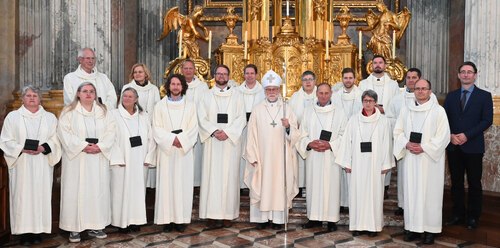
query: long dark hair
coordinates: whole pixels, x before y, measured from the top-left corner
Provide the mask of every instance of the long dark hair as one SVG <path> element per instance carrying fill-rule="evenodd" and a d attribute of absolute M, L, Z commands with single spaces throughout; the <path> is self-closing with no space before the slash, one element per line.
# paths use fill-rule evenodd
<path fill-rule="evenodd" d="M 178 78 L 176 79 L 180 80 L 182 86 L 182 90 L 181 94 L 183 97 L 186 93 L 188 88 L 188 85 L 184 76 L 180 74 L 174 74 L 170 76 L 169 76 L 164 85 L 164 89 L 166 90 L 166 95 L 170 97 L 171 96 L 171 92 L 169 88 L 171 81 L 174 78 Z"/>

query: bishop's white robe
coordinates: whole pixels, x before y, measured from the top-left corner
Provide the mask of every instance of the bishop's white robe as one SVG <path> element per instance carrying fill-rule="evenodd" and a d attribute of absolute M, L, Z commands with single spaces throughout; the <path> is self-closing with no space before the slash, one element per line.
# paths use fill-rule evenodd
<path fill-rule="evenodd" d="M 359 85 L 360 90 L 363 92 L 369 89 L 373 90 L 377 93 L 378 99 L 377 103 L 383 105 L 384 111 L 387 115 L 387 109 L 390 105 L 392 99 L 400 93 L 399 85 L 396 81 L 391 79 L 387 73 L 384 73 L 384 76 L 378 79 L 372 74 L 366 79 L 362 80 Z M 392 174 L 390 170 L 389 173 L 386 174 L 384 184 L 386 186 L 390 185 L 390 179 Z M 390 132 L 391 137 L 393 132 Z"/>
<path fill-rule="evenodd" d="M 109 110 L 116 108 L 117 104 L 117 94 L 113 84 L 105 74 L 98 72 L 96 68 L 94 68 L 92 73 L 88 73 L 83 70 L 79 64 L 77 69 L 73 72 L 66 74 L 63 80 L 64 106 L 69 105 L 73 101 L 76 94 L 78 88 L 81 84 L 85 82 L 89 82 L 93 84 L 96 88 L 97 93 L 97 97 L 101 98 L 102 102 L 107 108 Z"/>
<path fill-rule="evenodd" d="M 200 218 L 221 219 L 236 219 L 239 215 L 240 200 L 239 193 L 239 167 L 241 156 L 241 136 L 246 120 L 243 100 L 238 90 L 234 86 L 221 93 L 219 88 L 215 87 L 205 93 L 205 94 L 197 107 L 199 124 L 200 139 L 203 144 L 203 155 L 202 178 L 200 192 Z M 225 140 L 221 141 L 211 135 L 218 129 L 223 130 L 229 138 Z M 227 114 L 227 123 L 217 123 L 217 118 L 218 114 Z"/>
<path fill-rule="evenodd" d="M 359 88 L 355 84 L 350 92 L 346 92 L 343 86 L 340 86 L 339 90 L 332 95 L 332 103 L 338 108 L 342 109 L 348 121 L 351 116 L 361 111 L 362 107 L 361 97 L 362 93 Z M 341 172 L 341 181 L 340 206 L 345 207 L 349 207 L 349 184 L 350 182 L 348 174 L 343 169 Z M 342 82 L 338 84 L 343 85 Z"/>
<path fill-rule="evenodd" d="M 408 106 L 415 105 L 415 97 L 413 92 L 409 92 L 405 90 L 393 98 L 387 110 L 386 116 L 390 120 L 391 124 L 391 130 L 394 130 L 395 123 L 400 114 L 401 110 L 407 108 Z M 404 194 L 403 185 L 404 179 L 403 175 L 405 174 L 404 169 L 405 169 L 401 162 L 397 162 L 397 172 L 398 170 L 397 179 L 398 207 L 403 208 L 404 206 Z M 433 92 L 431 95 L 431 100 L 437 103 L 438 101 Z"/>
<path fill-rule="evenodd" d="M 384 170 L 391 169 L 394 165 L 394 159 L 392 153 L 392 142 L 390 126 L 389 120 L 376 109 L 377 112 L 368 117 L 362 115 L 361 111 L 352 117 L 347 124 L 335 162 L 345 168 L 351 169 L 350 177 L 349 214 L 349 230 L 378 232 L 382 230 L 383 222 L 384 175 L 380 173 Z M 372 152 L 361 152 L 360 142 L 372 142 Z"/>
<path fill-rule="evenodd" d="M 111 225 L 118 227 L 125 228 L 130 225 L 142 225 L 147 223 L 146 214 L 145 191 L 146 179 L 142 176 L 146 172 L 148 167 L 144 165 L 146 163 L 151 165 L 155 165 L 155 150 L 156 146 L 152 134 L 149 115 L 144 112 L 140 113 L 137 111 L 132 115 L 120 104 L 117 109 L 110 111 L 115 120 L 116 128 L 116 133 L 114 145 L 110 163 L 111 165 L 110 175 L 111 185 L 111 202 L 112 218 Z M 140 136 L 142 145 L 140 146 L 131 147 L 130 137 Z"/>
<path fill-rule="evenodd" d="M 61 157 L 61 147 L 56 135 L 57 119 L 53 114 L 46 111 L 40 105 L 38 111 L 33 113 L 22 106 L 17 110 L 13 111 L 8 114 L 4 121 L 0 137 L 0 148 L 4 153 L 4 157 L 8 167 L 9 177 L 9 200 L 11 233 L 15 235 L 27 233 L 50 233 L 52 225 L 51 204 L 53 173 L 53 166 L 58 163 Z M 22 152 L 26 139 L 30 139 L 39 140 L 39 145 L 46 143 L 52 151 L 46 155 L 40 153 L 37 155 L 30 155 Z"/>
<path fill-rule="evenodd" d="M 292 110 L 296 116 L 299 128 L 301 123 L 303 114 L 306 107 L 313 105 L 317 101 L 316 96 L 316 92 L 317 88 L 315 85 L 312 94 L 307 94 L 302 87 L 296 92 L 292 95 L 289 101 L 290 106 Z M 297 156 L 298 162 L 298 186 L 301 188 L 305 187 L 306 170 L 305 169 L 305 160 L 301 156 Z"/>
<path fill-rule="evenodd" d="M 285 129 L 282 125 L 281 120 L 283 117 L 283 104 L 281 99 L 273 103 L 269 103 L 266 99 L 254 107 L 248 126 L 248 135 L 245 158 L 248 162 L 245 171 L 245 182 L 250 190 L 250 221 L 261 223 L 273 219 L 273 223 L 284 224 L 284 210 L 286 205 L 288 209 L 292 208 L 292 201 L 298 192 L 298 177 L 296 152 L 293 148 L 298 141 L 300 134 L 297 127 L 297 121 L 295 115 L 287 105 L 285 112 L 290 124 L 290 130 L 286 137 L 286 182 L 287 186 L 286 190 L 286 202 L 285 202 L 284 157 L 284 141 Z M 258 162 L 255 167 L 250 164 L 254 162 Z M 276 123 L 274 127 L 270 123 Z"/>
<path fill-rule="evenodd" d="M 246 83 L 245 81 L 237 88 L 243 97 L 244 104 L 245 108 L 245 113 L 247 117 L 251 114 L 253 107 L 265 99 L 265 95 L 264 90 L 261 84 L 257 81 L 255 85 L 252 89 L 246 88 Z M 240 188 L 248 188 L 244 182 L 244 174 L 247 161 L 244 158 L 244 156 L 242 156 L 240 164 Z M 247 126 L 244 127 L 242 134 L 242 151 L 244 154 L 246 148 L 247 140 Z M 248 119 L 246 119 L 246 120 L 248 124 Z"/>
<path fill-rule="evenodd" d="M 394 131 L 394 154 L 399 161 L 405 167 L 403 188 L 405 197 L 404 200 L 404 213 L 405 229 L 414 232 L 422 232 L 441 233 L 442 224 L 443 189 L 444 185 L 445 163 L 445 150 L 450 141 L 450 130 L 446 113 L 444 109 L 435 101 L 431 100 L 421 105 L 417 106 L 413 103 L 402 109 L 399 118 L 397 119 Z M 406 148 L 411 132 L 417 132 L 422 133 L 421 146 L 424 152 L 417 155 L 409 152 Z"/>
<path fill-rule="evenodd" d="M 156 106 L 153 117 L 153 129 L 154 137 L 158 145 L 157 152 L 157 171 L 158 169 L 157 178 L 158 186 L 156 190 L 155 215 L 154 220 L 154 224 L 168 224 L 172 222 L 179 224 L 191 222 L 193 195 L 194 157 L 193 151 L 198 135 L 198 120 L 194 103 L 185 99 L 185 97 L 179 101 L 171 101 L 165 96 Z M 176 148 L 173 144 L 176 136 L 183 148 Z M 172 133 L 172 131 L 182 129 L 182 132 L 178 134 Z"/>
<path fill-rule="evenodd" d="M 137 84 L 133 79 L 132 81 L 125 85 L 123 87 L 121 92 L 130 87 L 136 90 L 139 96 L 138 102 L 144 110 L 151 120 L 153 114 L 154 108 L 157 102 L 160 101 L 160 93 L 158 87 L 150 82 L 148 82 L 145 86 L 141 86 Z M 156 187 L 156 167 L 144 167 L 145 171 L 144 175 L 145 179 L 146 187 L 152 188 Z"/>
<path fill-rule="evenodd" d="M 340 193 L 341 186 L 340 181 L 342 168 L 334 162 L 338 151 L 347 120 L 342 108 L 332 104 L 321 107 L 316 104 L 305 109 L 300 129 L 301 136 L 300 141 L 297 145 L 297 149 L 306 162 L 306 190 L 307 216 L 309 220 L 335 222 L 339 221 Z M 332 133 L 329 141 L 331 149 L 323 152 L 319 152 L 312 150 L 307 151 L 307 147 L 310 142 L 320 139 L 320 135 L 322 130 L 328 131 Z"/>
<path fill-rule="evenodd" d="M 185 96 L 186 100 L 190 101 L 195 103 L 196 107 L 198 107 L 200 102 L 203 97 L 209 90 L 207 83 L 202 81 L 195 76 L 191 82 L 188 82 L 188 89 Z M 193 149 L 194 157 L 194 186 L 199 187 L 201 184 L 202 173 L 203 153 L 203 144 L 198 135 L 197 141 Z"/>
<path fill-rule="evenodd" d="M 63 150 L 62 157 L 61 190 L 60 218 L 59 227 L 64 230 L 74 232 L 79 232 L 89 229 L 102 229 L 111 223 L 110 188 L 110 171 L 109 162 L 116 133 L 115 121 L 111 113 L 102 109 L 95 104 L 90 112 L 86 110 L 78 103 L 74 110 L 63 109 L 57 131 Z M 87 138 L 97 138 L 101 152 L 97 154 L 88 154 L 82 151 L 89 144 L 84 140 Z"/>

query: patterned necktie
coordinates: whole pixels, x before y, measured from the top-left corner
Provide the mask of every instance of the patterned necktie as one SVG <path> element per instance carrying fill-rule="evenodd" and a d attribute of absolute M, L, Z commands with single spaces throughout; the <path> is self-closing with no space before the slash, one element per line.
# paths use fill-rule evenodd
<path fill-rule="evenodd" d="M 466 90 L 464 90 L 461 97 L 460 101 L 461 103 L 461 107 L 462 111 L 464 110 L 466 103 L 466 99 L 468 98 L 466 98 L 468 91 Z"/>

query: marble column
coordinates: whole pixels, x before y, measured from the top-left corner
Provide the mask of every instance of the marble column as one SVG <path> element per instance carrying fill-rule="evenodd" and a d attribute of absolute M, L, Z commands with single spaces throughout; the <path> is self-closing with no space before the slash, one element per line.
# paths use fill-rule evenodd
<path fill-rule="evenodd" d="M 486 143 L 486 150 L 483 161 L 483 189 L 489 191 L 500 192 L 500 85 L 499 81 L 500 75 L 500 26 L 497 15 L 500 11 L 500 2 L 496 0 L 466 0 L 465 7 L 465 23 L 464 60 L 474 62 L 478 68 L 476 85 L 479 87 L 492 93 L 494 104 L 494 125 L 485 133 Z"/>
<path fill-rule="evenodd" d="M 16 64 L 16 9 L 17 1 L 0 1 L 0 13 L 2 17 L 2 23 L 0 26 L 0 39 L 3 43 L 0 47 L 0 68 L 2 68 L 2 73 L 0 79 L 0 127 L 3 126 L 3 121 L 6 114 L 6 104 L 13 99 L 12 93 L 16 88 L 16 82 L 19 81 Z"/>
<path fill-rule="evenodd" d="M 420 1 L 408 1 L 407 6 L 412 14 L 410 23 L 407 29 L 406 40 L 406 64 L 408 68 L 413 67 L 419 68 L 422 72 L 422 76 L 432 82 L 434 94 L 443 95 L 448 92 L 448 73 L 449 69 L 448 64 L 448 38 L 449 7 L 450 1 L 448 0 L 437 1 L 433 0 L 422 0 Z"/>
<path fill-rule="evenodd" d="M 153 82 L 159 86 L 164 82 L 163 77 L 165 70 L 169 62 L 177 57 L 177 51 L 176 36 L 177 32 L 172 32 L 163 41 L 157 41 L 163 30 L 163 17 L 169 9 L 176 6 L 180 6 L 180 10 L 181 14 L 186 15 L 187 11 L 185 8 L 185 1 L 176 0 L 174 1 L 163 0 L 159 1 L 140 0 L 138 6 L 138 22 L 137 45 L 137 54 L 138 62 L 146 64 L 149 68 L 151 72 Z"/>

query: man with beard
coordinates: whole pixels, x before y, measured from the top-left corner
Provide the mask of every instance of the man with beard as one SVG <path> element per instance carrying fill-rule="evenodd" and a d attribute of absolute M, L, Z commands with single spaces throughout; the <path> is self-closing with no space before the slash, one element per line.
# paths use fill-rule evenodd
<path fill-rule="evenodd" d="M 304 110 L 307 106 L 313 105 L 316 100 L 316 77 L 313 71 L 304 71 L 301 77 L 302 87 L 298 91 L 294 93 L 290 99 L 290 106 L 297 118 L 298 125 L 300 126 L 301 121 Z M 298 155 L 298 168 L 299 172 L 298 179 L 298 185 L 301 190 L 305 187 L 305 160 Z"/>
<path fill-rule="evenodd" d="M 201 141 L 204 145 L 203 150 L 202 178 L 201 180 L 199 214 L 201 219 L 209 219 L 207 226 L 211 228 L 230 227 L 232 224 L 230 220 L 238 217 L 240 204 L 239 177 L 239 166 L 241 155 L 241 137 L 242 131 L 245 125 L 245 113 L 243 100 L 239 92 L 236 88 L 228 86 L 229 75 L 230 71 L 228 67 L 224 65 L 217 65 L 215 72 L 215 86 L 207 92 L 204 95 L 198 106 L 199 131 Z"/>
<path fill-rule="evenodd" d="M 300 128 L 301 137 L 296 149 L 306 161 L 306 184 L 307 216 L 309 220 L 303 227 L 310 228 L 322 226 L 322 221 L 328 221 L 327 225 L 328 231 L 337 231 L 336 223 L 340 218 L 339 214 L 340 198 L 340 187 L 341 167 L 334 163 L 336 154 L 337 153 L 347 120 L 342 108 L 334 105 L 331 100 L 332 91 L 330 85 L 326 83 L 322 83 L 317 88 L 317 102 L 313 105 L 306 108 L 304 112 L 304 116 Z"/>
<path fill-rule="evenodd" d="M 438 102 L 431 99 L 431 83 L 423 78 L 416 82 L 414 89 L 415 101 L 403 108 L 396 122 L 394 132 L 394 155 L 398 160 L 404 157 L 404 161 L 400 161 L 404 167 L 404 189 L 405 193 L 404 206 L 404 226 L 407 231 L 403 239 L 408 242 L 414 240 L 420 235 L 417 233 L 424 233 L 423 244 L 434 244 L 435 233 L 440 233 L 442 228 L 442 213 L 445 167 L 445 150 L 450 140 L 450 130 L 445 110 Z"/>
<path fill-rule="evenodd" d="M 91 48 L 84 48 L 78 51 L 78 56 L 79 66 L 75 71 L 67 74 L 63 79 L 64 105 L 70 104 L 74 99 L 78 87 L 84 82 L 91 82 L 96 88 L 97 96 L 97 100 L 108 108 L 108 110 L 115 109 L 117 102 L 117 94 L 114 86 L 106 75 L 97 71 L 95 67 L 96 62 L 95 53 Z"/>
<path fill-rule="evenodd" d="M 198 133 L 198 122 L 195 104 L 185 98 L 185 94 L 188 89 L 188 86 L 183 76 L 178 74 L 174 74 L 168 78 L 165 84 L 167 95 L 155 106 L 152 124 L 154 138 L 158 145 L 157 164 L 158 181 L 157 184 L 155 208 L 155 216 L 154 220 L 155 224 L 165 224 L 163 230 L 168 232 L 174 229 L 182 233 L 191 221 L 193 194 L 193 170 L 194 160 L 193 147 L 197 141 Z"/>
<path fill-rule="evenodd" d="M 359 89 L 355 84 L 355 71 L 351 68 L 344 68 L 342 71 L 342 86 L 337 92 L 332 95 L 332 102 L 338 109 L 342 109 L 346 116 L 347 120 L 353 115 L 361 110 L 362 106 L 361 101 L 361 95 L 362 93 Z M 345 170 L 341 170 L 341 179 L 340 208 L 341 212 L 347 212 L 349 204 L 349 178 Z"/>
<path fill-rule="evenodd" d="M 248 125 L 248 137 L 245 158 L 249 163 L 245 171 L 245 182 L 250 190 L 250 221 L 258 223 L 257 229 L 265 229 L 269 221 L 272 221 L 272 228 L 276 230 L 281 229 L 287 217 L 288 211 L 292 206 L 292 200 L 298 191 L 297 182 L 296 152 L 293 148 L 298 140 L 299 136 L 295 115 L 288 106 L 283 104 L 280 94 L 281 77 L 271 69 L 263 77 L 266 99 L 257 105 L 253 110 Z"/>
<path fill-rule="evenodd" d="M 400 93 L 399 87 L 396 81 L 391 79 L 389 75 L 384 72 L 386 68 L 386 61 L 384 57 L 380 55 L 374 55 L 372 62 L 372 67 L 373 71 L 371 75 L 366 79 L 362 80 L 359 85 L 360 90 L 363 92 L 370 89 L 376 92 L 378 97 L 378 103 L 376 107 L 379 109 L 380 113 L 385 115 L 385 108 L 388 108 L 393 98 Z M 391 170 L 386 175 L 384 184 L 385 188 L 384 194 L 386 199 L 391 176 Z M 392 136 L 392 128 L 390 134 Z M 392 147 L 392 141 L 391 144 Z"/>
<path fill-rule="evenodd" d="M 264 90 L 260 83 L 256 80 L 257 72 L 258 72 L 257 67 L 253 64 L 249 64 L 244 67 L 244 76 L 245 80 L 238 88 L 243 98 L 244 103 L 245 107 L 246 116 L 246 120 L 248 123 L 253 107 L 262 101 L 265 97 Z M 240 188 L 245 188 L 247 187 L 244 182 L 244 171 L 247 162 L 242 156 L 240 166 Z M 245 125 L 242 135 L 242 151 L 245 151 L 247 136 L 247 128 Z"/>
<path fill-rule="evenodd" d="M 196 70 L 194 61 L 187 59 L 182 62 L 181 69 L 181 73 L 185 78 L 188 85 L 188 89 L 185 96 L 186 100 L 195 103 L 195 106 L 199 106 L 199 103 L 202 98 L 204 93 L 208 92 L 208 85 L 204 82 L 199 79 L 195 74 Z M 203 150 L 203 146 L 198 136 L 197 141 L 194 147 L 194 186 L 200 187 L 201 183 L 202 162 Z"/>

